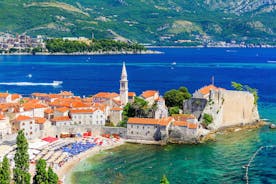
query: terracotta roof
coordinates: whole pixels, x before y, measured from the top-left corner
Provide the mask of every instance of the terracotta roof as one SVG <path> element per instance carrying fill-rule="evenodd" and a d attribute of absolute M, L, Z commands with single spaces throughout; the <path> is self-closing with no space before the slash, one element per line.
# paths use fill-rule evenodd
<path fill-rule="evenodd" d="M 28 104 L 29 103 L 30 104 L 39 103 L 40 101 L 36 99 L 28 98 L 23 98 L 24 102 L 24 104 Z"/>
<path fill-rule="evenodd" d="M 198 124 L 196 123 L 188 123 L 188 126 L 186 126 L 190 129 L 197 129 L 198 128 Z"/>
<path fill-rule="evenodd" d="M 174 119 L 172 118 L 156 119 L 150 118 L 129 118 L 127 123 L 130 124 L 146 124 L 157 125 L 166 126 Z"/>
<path fill-rule="evenodd" d="M 63 99 L 57 99 L 52 102 L 48 104 L 51 106 L 62 107 L 68 107 L 68 109 L 71 105 L 71 103 L 70 102 Z"/>
<path fill-rule="evenodd" d="M 131 97 L 137 96 L 136 95 L 136 93 L 134 92 L 128 92 L 128 96 Z"/>
<path fill-rule="evenodd" d="M 223 88 L 219 88 L 213 85 L 207 85 L 209 86 L 205 86 L 199 90 L 200 93 L 204 95 L 208 94 L 211 90 L 216 90 L 214 91 L 220 90 L 218 89 L 225 90 Z"/>
<path fill-rule="evenodd" d="M 196 119 L 195 115 L 191 114 L 173 114 L 172 117 L 177 121 L 186 121 L 188 119 Z"/>
<path fill-rule="evenodd" d="M 51 98 L 60 98 L 60 95 L 58 94 L 49 94 L 48 96 Z"/>
<path fill-rule="evenodd" d="M 6 117 L 2 114 L 0 114 L 0 120 L 4 120 L 5 118 Z"/>
<path fill-rule="evenodd" d="M 5 111 L 9 109 L 10 108 L 19 108 L 19 104 L 17 103 L 4 103 L 0 104 L 0 109 L 3 111 Z"/>
<path fill-rule="evenodd" d="M 17 99 L 21 97 L 21 95 L 17 94 L 12 94 L 11 97 L 12 101 L 13 100 Z"/>
<path fill-rule="evenodd" d="M 73 114 L 86 114 L 87 112 L 87 114 L 95 112 L 95 110 L 91 109 L 80 109 L 76 110 L 70 110 L 70 113 Z"/>
<path fill-rule="evenodd" d="M 166 126 L 171 122 L 175 120 L 171 117 L 166 117 L 168 118 L 164 118 L 160 119 L 159 124 L 159 125 L 164 126 Z"/>
<path fill-rule="evenodd" d="M 119 107 L 118 107 L 114 107 L 109 110 L 114 111 L 120 111 L 124 109 Z"/>
<path fill-rule="evenodd" d="M 53 121 L 57 122 L 60 121 L 67 121 L 72 120 L 67 116 L 63 116 L 59 117 L 55 117 L 52 119 L 50 120 Z"/>
<path fill-rule="evenodd" d="M 68 111 L 70 110 L 66 107 L 60 107 L 62 108 L 58 108 L 55 110 L 63 113 Z"/>
<path fill-rule="evenodd" d="M 86 107 L 89 106 L 80 101 L 75 101 L 71 103 L 71 107 L 74 108 Z"/>
<path fill-rule="evenodd" d="M 31 103 L 27 102 L 29 103 L 23 104 L 23 105 L 24 110 L 29 110 L 41 108 L 46 108 L 47 106 L 42 104 L 36 103 L 35 104 Z"/>
<path fill-rule="evenodd" d="M 32 96 L 37 97 L 47 97 L 49 95 L 45 93 L 32 93 Z"/>
<path fill-rule="evenodd" d="M 9 95 L 9 93 L 0 93 L 0 98 L 7 98 Z"/>
<path fill-rule="evenodd" d="M 41 117 L 36 117 L 34 118 L 36 123 L 39 124 L 44 124 L 46 121 L 46 119 Z"/>
<path fill-rule="evenodd" d="M 49 114 L 53 113 L 54 111 L 50 108 L 47 109 L 46 110 L 45 108 L 44 113 Z"/>
<path fill-rule="evenodd" d="M 187 124 L 189 124 L 185 121 L 176 121 L 172 124 L 175 126 L 183 126 L 187 127 Z"/>
<path fill-rule="evenodd" d="M 93 96 L 93 98 L 97 97 L 98 98 L 104 98 L 111 99 L 119 96 L 119 94 L 115 93 L 103 92 L 101 92 Z"/>
<path fill-rule="evenodd" d="M 60 95 L 65 96 L 73 96 L 73 93 L 68 91 L 62 91 L 58 94 Z"/>
<path fill-rule="evenodd" d="M 159 93 L 157 91 L 153 90 L 146 90 L 148 91 L 144 91 L 141 95 L 142 97 L 147 98 L 153 97 L 156 93 Z"/>
<path fill-rule="evenodd" d="M 14 120 L 17 122 L 24 121 L 32 119 L 31 117 L 22 115 L 20 115 Z"/>

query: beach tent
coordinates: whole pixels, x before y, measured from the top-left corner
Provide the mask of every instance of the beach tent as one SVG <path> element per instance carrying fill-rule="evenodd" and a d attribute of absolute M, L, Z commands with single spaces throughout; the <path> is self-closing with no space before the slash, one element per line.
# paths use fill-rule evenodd
<path fill-rule="evenodd" d="M 50 137 L 45 137 L 47 138 L 43 138 L 42 140 L 50 143 L 54 142 L 58 140 L 58 138 Z"/>

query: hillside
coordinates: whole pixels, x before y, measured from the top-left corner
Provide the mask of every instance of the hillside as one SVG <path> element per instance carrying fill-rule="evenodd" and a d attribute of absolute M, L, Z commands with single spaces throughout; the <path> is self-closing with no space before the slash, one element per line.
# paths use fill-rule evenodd
<path fill-rule="evenodd" d="M 229 41 L 234 40 L 239 42 L 244 41 L 247 43 L 262 43 L 275 44 L 276 40 L 276 22 L 273 17 L 276 17 L 276 0 L 222 0 L 196 0 L 192 1 L 184 0 L 107 0 L 94 1 L 88 0 L 61 0 L 57 1 L 51 0 L 2 0 L 0 3 L 0 31 L 4 32 L 21 33 L 26 33 L 30 35 L 43 35 L 56 37 L 71 36 L 80 36 L 91 37 L 92 31 L 96 38 L 107 38 L 128 39 L 134 41 L 155 45 L 195 45 L 213 41 Z"/>

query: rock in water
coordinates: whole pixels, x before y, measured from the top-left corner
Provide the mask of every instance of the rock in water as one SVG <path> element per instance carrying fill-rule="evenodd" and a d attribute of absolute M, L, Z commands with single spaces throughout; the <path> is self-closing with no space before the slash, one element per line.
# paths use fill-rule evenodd
<path fill-rule="evenodd" d="M 276 125 L 272 123 L 270 125 L 271 130 L 272 129 L 276 129 Z"/>

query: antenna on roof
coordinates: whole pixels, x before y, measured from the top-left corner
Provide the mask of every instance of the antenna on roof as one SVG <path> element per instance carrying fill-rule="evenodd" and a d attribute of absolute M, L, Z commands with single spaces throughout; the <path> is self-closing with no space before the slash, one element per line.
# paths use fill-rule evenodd
<path fill-rule="evenodd" d="M 211 78 L 211 84 L 214 85 L 215 77 L 213 75 Z"/>

